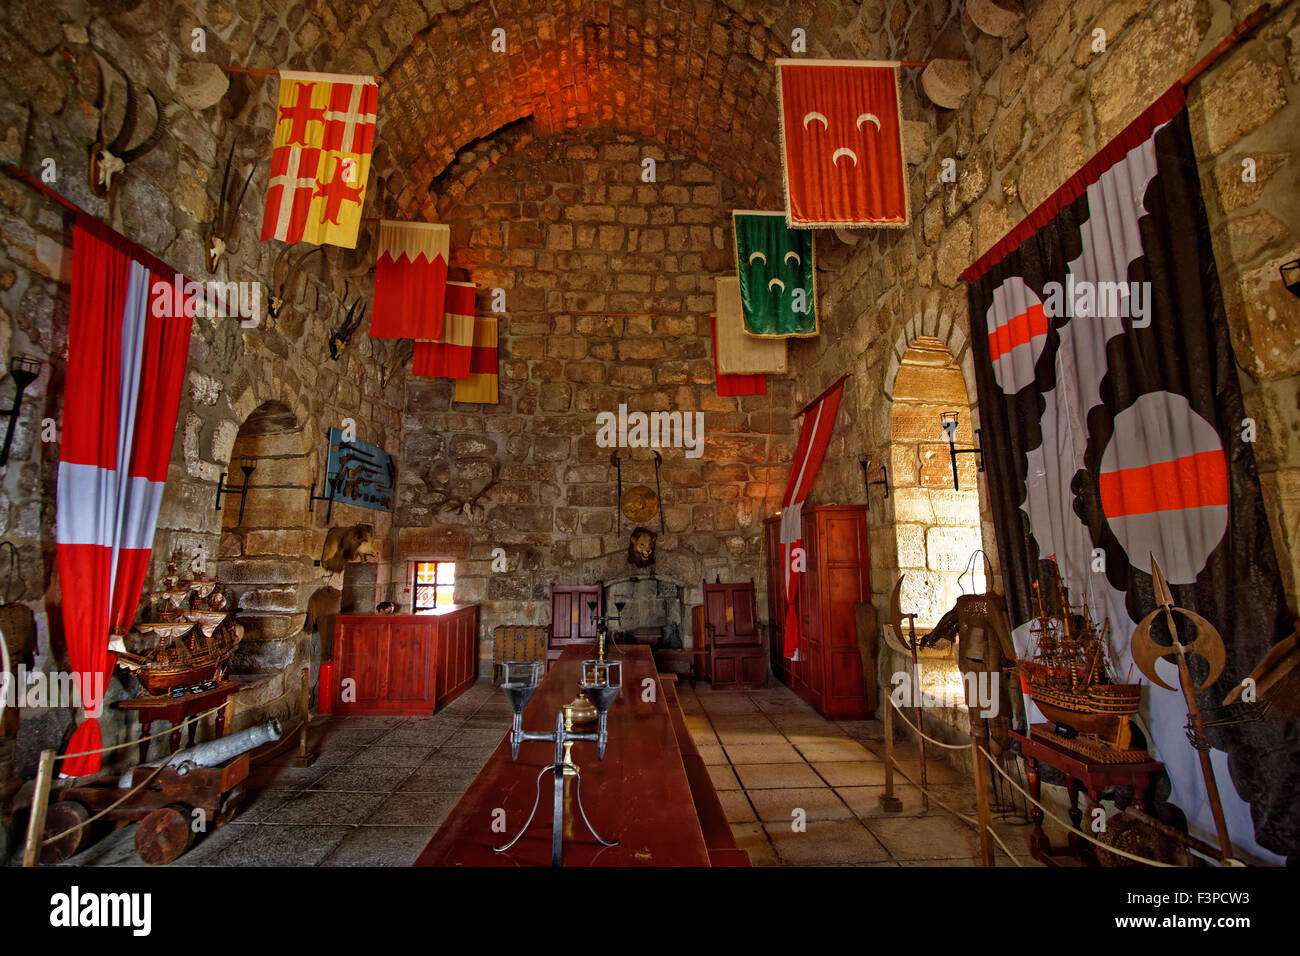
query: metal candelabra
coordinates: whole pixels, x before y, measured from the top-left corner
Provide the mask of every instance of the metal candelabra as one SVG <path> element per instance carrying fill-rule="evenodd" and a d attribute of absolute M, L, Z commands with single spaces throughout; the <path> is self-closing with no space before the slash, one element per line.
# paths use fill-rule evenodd
<path fill-rule="evenodd" d="M 519 832 L 505 845 L 493 848 L 497 852 L 504 852 L 514 845 L 530 827 L 539 805 L 541 781 L 547 772 L 553 773 L 552 867 L 559 867 L 562 861 L 564 782 L 566 774 L 573 776 L 575 801 L 581 818 L 597 841 L 604 846 L 617 846 L 617 841 L 604 840 L 594 829 L 585 813 L 580 795 L 580 771 L 567 759 L 566 745 L 578 741 L 596 742 L 599 759 L 603 760 L 608 740 L 607 725 L 608 709 L 621 690 L 621 661 L 583 660 L 582 667 L 582 690 L 595 707 L 598 715 L 597 733 L 575 733 L 566 728 L 563 709 L 557 713 L 554 731 L 549 733 L 527 732 L 522 729 L 522 714 L 538 683 L 541 662 L 506 661 L 503 666 L 503 691 L 511 705 L 513 713 L 511 740 L 512 759 L 517 759 L 520 746 L 524 741 L 546 741 L 554 744 L 554 761 L 538 773 L 535 800 L 527 820 Z"/>

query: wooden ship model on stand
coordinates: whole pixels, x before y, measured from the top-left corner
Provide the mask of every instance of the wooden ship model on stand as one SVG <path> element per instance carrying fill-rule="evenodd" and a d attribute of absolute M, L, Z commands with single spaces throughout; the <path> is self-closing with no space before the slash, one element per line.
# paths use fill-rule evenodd
<path fill-rule="evenodd" d="M 1108 647 L 1109 621 L 1098 627 L 1090 616 L 1086 600 L 1077 608 L 1070 606 L 1054 556 L 1051 560 L 1054 581 L 1048 583 L 1055 593 L 1045 597 L 1039 582 L 1034 583 L 1036 622 L 1030 627 L 1037 634 L 1032 658 L 1019 663 L 1024 689 L 1051 725 L 1034 727 L 1035 731 L 1047 733 L 1059 742 L 1107 762 L 1149 759 L 1145 751 L 1131 751 L 1131 719 L 1138 713 L 1142 685 L 1116 682 Z"/>
<path fill-rule="evenodd" d="M 200 554 L 189 565 L 191 579 L 179 576 L 175 554 L 167 567 L 161 589 L 144 593 L 138 620 L 133 629 L 144 649 L 119 651 L 118 664 L 133 672 L 143 685 L 148 695 L 181 697 L 187 690 L 209 690 L 222 680 L 235 650 L 243 638 L 244 628 L 233 617 L 225 589 L 218 580 L 207 579 Z M 153 646 L 144 646 L 149 639 L 144 635 L 153 635 Z"/>

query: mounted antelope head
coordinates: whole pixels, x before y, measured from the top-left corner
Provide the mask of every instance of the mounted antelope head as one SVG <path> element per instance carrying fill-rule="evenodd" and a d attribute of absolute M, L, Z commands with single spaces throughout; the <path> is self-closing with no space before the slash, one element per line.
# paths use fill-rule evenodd
<path fill-rule="evenodd" d="M 100 198 L 108 196 L 113 184 L 113 177 L 157 146 L 167 129 L 166 113 L 152 90 L 147 91 L 154 104 L 156 116 L 152 130 L 137 146 L 129 147 L 130 141 L 134 138 L 138 116 L 138 100 L 130 77 L 126 75 L 126 102 L 121 126 L 111 143 L 106 144 L 107 137 L 104 131 L 104 121 L 107 99 L 107 81 L 102 82 L 99 109 L 99 121 L 95 142 L 89 149 L 89 183 L 92 193 Z"/>
<path fill-rule="evenodd" d="M 221 257 L 228 251 L 235 251 L 230 248 L 232 239 L 237 228 L 240 208 L 257 165 L 251 165 L 232 207 L 228 198 L 228 187 L 235 146 L 232 142 L 223 174 L 217 209 L 205 241 L 205 259 L 208 271 L 215 274 Z"/>
<path fill-rule="evenodd" d="M 306 260 L 315 254 L 321 253 L 323 259 L 323 247 L 315 246 L 294 259 L 292 255 L 292 247 L 286 245 L 277 256 L 273 264 L 272 279 L 268 287 L 268 303 L 267 312 L 270 318 L 274 319 L 279 317 L 293 291 L 295 283 L 301 274 Z"/>
<path fill-rule="evenodd" d="M 468 517 L 473 518 L 473 508 L 488 490 L 498 484 L 501 467 L 500 462 L 494 460 L 491 465 L 491 473 L 486 483 L 472 496 L 464 496 L 453 494 L 449 481 L 436 479 L 431 470 L 426 466 L 417 473 L 434 498 L 427 503 L 437 508 L 440 516 L 447 514 L 449 509 L 462 512 Z"/>
<path fill-rule="evenodd" d="M 342 325 L 332 331 L 329 340 L 329 347 L 330 357 L 334 360 L 338 360 L 346 349 L 352 337 L 364 319 L 368 306 L 363 304 L 364 294 L 359 293 L 347 310 Z"/>
<path fill-rule="evenodd" d="M 414 340 L 401 340 L 390 347 L 392 354 L 382 368 L 380 376 L 381 389 L 386 388 L 393 376 L 407 361 L 413 357 L 414 347 Z M 410 347 L 405 347 L 406 342 L 410 342 Z"/>

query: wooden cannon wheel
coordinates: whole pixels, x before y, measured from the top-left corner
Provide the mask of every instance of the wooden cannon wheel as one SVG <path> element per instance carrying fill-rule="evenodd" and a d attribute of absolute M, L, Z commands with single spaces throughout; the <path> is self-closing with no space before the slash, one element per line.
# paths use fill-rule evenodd
<path fill-rule="evenodd" d="M 152 811 L 139 822 L 134 839 L 136 851 L 141 860 L 152 865 L 160 865 L 172 862 L 185 853 L 193 845 L 195 834 L 191 825 L 192 818 L 190 808 L 184 804 L 174 803 Z"/>
<path fill-rule="evenodd" d="M 59 800 L 50 804 L 47 810 L 42 840 L 58 834 L 63 834 L 79 824 L 83 824 L 92 816 L 86 805 L 74 800 Z M 90 827 L 83 826 L 42 847 L 40 853 L 40 862 L 44 865 L 54 865 L 71 857 L 88 843 Z"/>

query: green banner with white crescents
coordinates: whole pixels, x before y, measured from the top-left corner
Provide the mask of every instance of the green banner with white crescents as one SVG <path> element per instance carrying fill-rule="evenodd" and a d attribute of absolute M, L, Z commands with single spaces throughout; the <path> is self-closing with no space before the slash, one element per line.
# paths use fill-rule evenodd
<path fill-rule="evenodd" d="M 754 335 L 781 337 L 810 337 L 818 334 L 815 305 L 813 235 L 812 230 L 787 228 L 784 212 L 751 212 L 733 211 L 733 220 L 745 331 Z"/>

